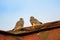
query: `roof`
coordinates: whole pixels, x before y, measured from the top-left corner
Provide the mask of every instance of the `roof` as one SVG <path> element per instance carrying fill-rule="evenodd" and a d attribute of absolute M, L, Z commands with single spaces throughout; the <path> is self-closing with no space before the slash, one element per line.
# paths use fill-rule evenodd
<path fill-rule="evenodd" d="M 22 28 L 21 32 L 20 30 L 18 34 L 16 33 L 17 34 L 12 33 L 12 30 L 8 31 L 2 31 L 1 29 L 0 34 L 9 35 L 26 35 L 39 32 L 52 30 L 55 29 L 60 28 L 60 20 L 56 21 L 50 22 L 48 22 L 41 25 L 37 25 L 36 28 L 32 28 L 32 26 Z"/>

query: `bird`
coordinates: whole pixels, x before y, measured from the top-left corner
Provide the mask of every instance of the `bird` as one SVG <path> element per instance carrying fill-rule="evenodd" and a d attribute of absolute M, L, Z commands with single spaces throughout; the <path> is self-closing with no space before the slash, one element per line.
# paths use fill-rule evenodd
<path fill-rule="evenodd" d="M 24 21 L 23 18 L 20 18 L 19 22 L 18 20 L 17 22 L 14 29 L 12 30 L 14 31 L 21 30 L 22 29 L 24 25 Z"/>
<path fill-rule="evenodd" d="M 37 19 L 32 16 L 30 18 L 30 22 L 33 27 L 33 28 L 37 25 L 41 25 L 43 23 L 37 20 Z"/>

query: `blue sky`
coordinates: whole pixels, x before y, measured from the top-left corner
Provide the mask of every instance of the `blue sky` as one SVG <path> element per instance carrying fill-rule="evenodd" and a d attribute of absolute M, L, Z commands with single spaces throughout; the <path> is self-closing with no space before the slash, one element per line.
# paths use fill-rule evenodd
<path fill-rule="evenodd" d="M 30 21 L 29 23 L 30 16 L 34 16 L 36 18 L 40 21 L 44 23 L 52 21 L 60 20 L 60 0 L 0 0 L 0 30 L 9 30 L 13 29 L 16 23 L 19 19 L 19 18 L 23 17 L 21 18 L 24 18 L 24 23 L 25 21 L 24 26 L 31 26 Z"/>

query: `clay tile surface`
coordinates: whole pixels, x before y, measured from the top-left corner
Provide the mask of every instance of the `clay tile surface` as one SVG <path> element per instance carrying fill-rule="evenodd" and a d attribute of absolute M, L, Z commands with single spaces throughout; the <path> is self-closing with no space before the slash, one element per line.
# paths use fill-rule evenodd
<path fill-rule="evenodd" d="M 56 21 L 50 22 L 48 22 L 41 25 L 37 25 L 35 28 L 32 28 L 32 26 L 22 28 L 22 30 L 17 32 L 20 32 L 15 34 L 14 34 L 12 30 L 6 31 L 4 31 L 0 30 L 0 40 L 60 40 L 60 20 Z"/>

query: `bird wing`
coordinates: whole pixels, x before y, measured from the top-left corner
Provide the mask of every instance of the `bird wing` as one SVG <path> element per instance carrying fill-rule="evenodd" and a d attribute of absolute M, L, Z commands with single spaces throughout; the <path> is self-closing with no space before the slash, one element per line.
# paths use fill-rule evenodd
<path fill-rule="evenodd" d="M 14 29 L 18 27 L 20 22 L 18 21 L 16 24 Z"/>
<path fill-rule="evenodd" d="M 38 19 L 33 19 L 35 20 L 35 24 L 36 23 L 42 24 L 43 23 L 37 20 Z"/>

